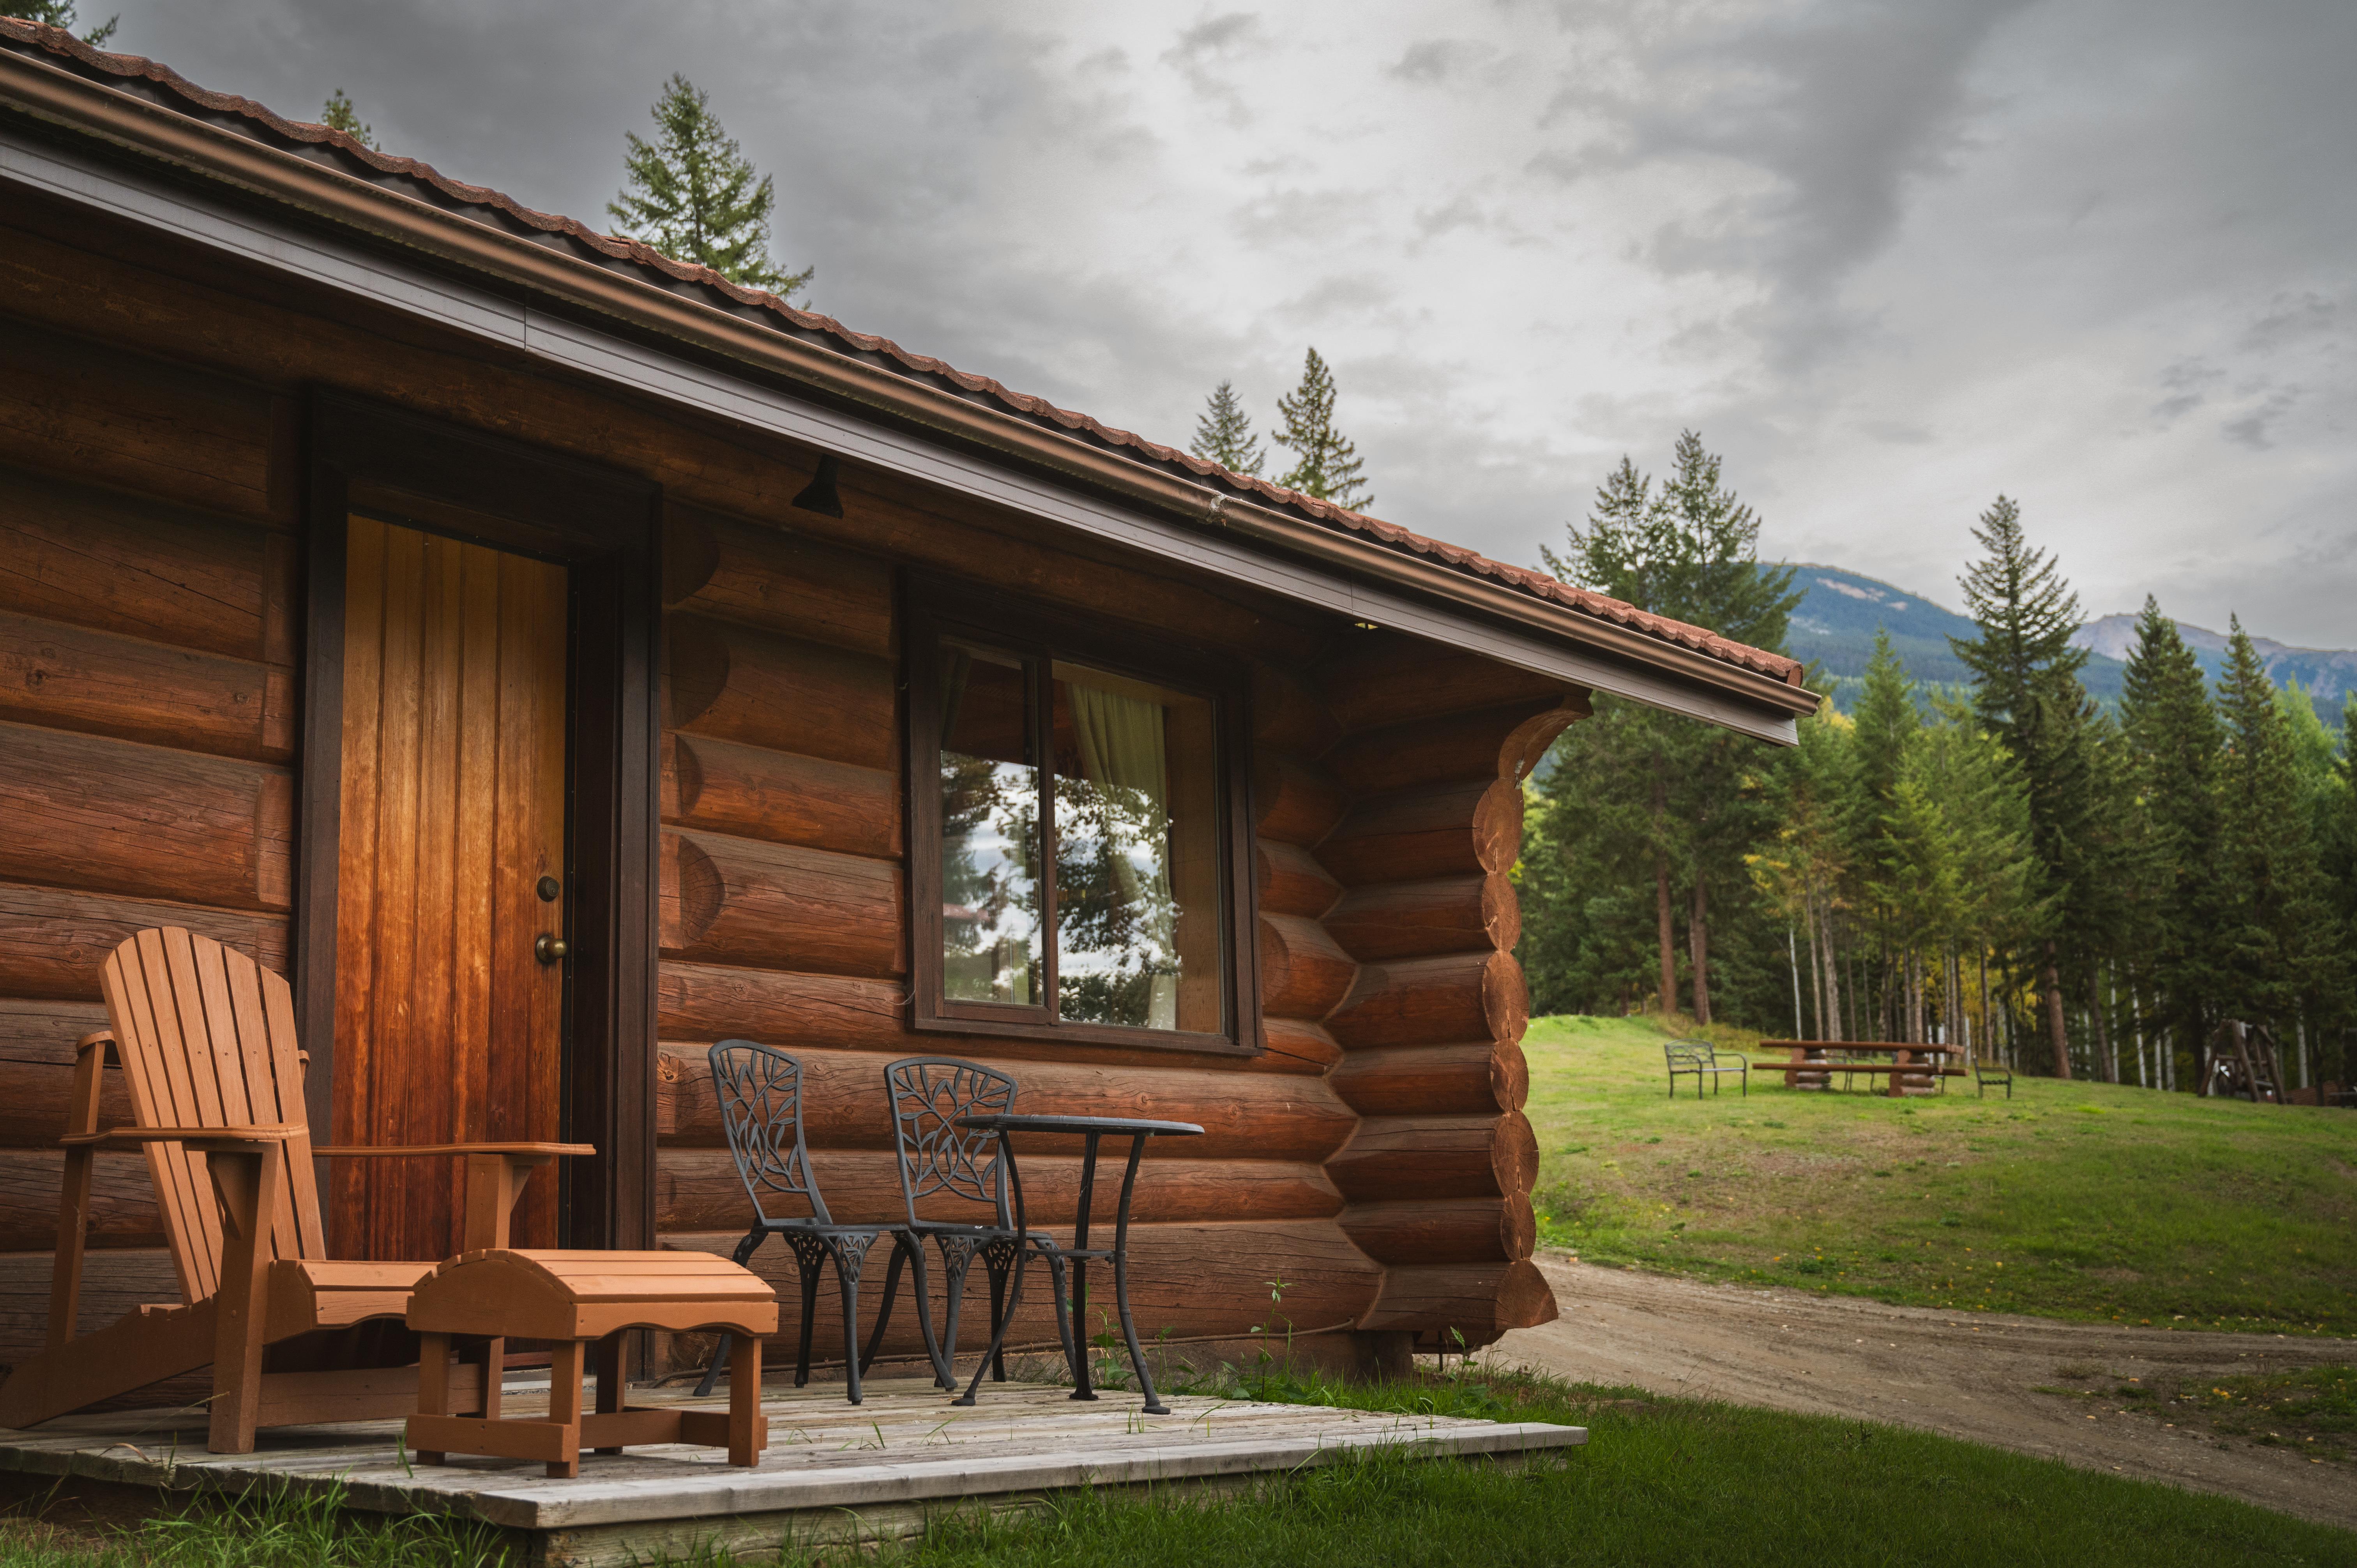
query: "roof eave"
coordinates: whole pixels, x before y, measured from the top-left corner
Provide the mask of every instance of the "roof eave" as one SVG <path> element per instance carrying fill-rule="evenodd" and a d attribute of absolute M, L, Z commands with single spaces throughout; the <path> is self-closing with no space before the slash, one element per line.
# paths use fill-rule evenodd
<path fill-rule="evenodd" d="M 708 292 L 690 284 L 674 293 L 622 272 L 609 258 L 584 254 L 561 236 L 516 233 L 276 146 L 14 50 L 0 51 L 0 102 L 35 119 L 411 252 L 791 383 L 809 392 L 961 446 L 1302 559 L 1429 597 L 1694 684 L 1781 717 L 1814 713 L 1818 698 L 1800 686 L 1536 597 L 1484 576 L 1254 502 L 791 335 L 744 306 L 727 310 L 690 295 Z"/>

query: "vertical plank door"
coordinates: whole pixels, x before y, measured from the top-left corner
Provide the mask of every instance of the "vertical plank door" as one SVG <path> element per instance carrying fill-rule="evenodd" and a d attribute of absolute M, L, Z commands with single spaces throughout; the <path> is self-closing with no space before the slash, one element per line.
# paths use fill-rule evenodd
<path fill-rule="evenodd" d="M 562 566 L 355 515 L 349 520 L 336 967 L 335 1144 L 396 1144 L 490 1139 L 555 1139 L 558 1135 L 565 965 L 541 961 L 536 939 L 564 936 L 567 572 Z M 457 1158 L 335 1161 L 328 1232 L 337 1256 L 384 1260 L 442 1259 L 457 1251 L 464 1178 Z M 516 1245 L 556 1244 L 556 1185 L 544 1173 L 533 1179 L 517 1213 Z"/>

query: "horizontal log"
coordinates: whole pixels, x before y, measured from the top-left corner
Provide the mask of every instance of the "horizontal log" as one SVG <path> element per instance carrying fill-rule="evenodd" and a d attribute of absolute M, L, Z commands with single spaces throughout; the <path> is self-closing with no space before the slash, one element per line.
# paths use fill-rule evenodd
<path fill-rule="evenodd" d="M 1344 1058 L 1341 1049 L 1322 1025 L 1315 1021 L 1282 1018 L 1266 1018 L 1262 1021 L 1265 1049 L 1259 1060 L 1267 1063 L 1272 1069 L 1324 1073 Z"/>
<path fill-rule="evenodd" d="M 1175 1337 L 1242 1337 L 1275 1321 L 1274 1349 L 1281 1353 L 1285 1319 L 1304 1331 L 1356 1321 L 1374 1305 L 1384 1272 L 1355 1246 L 1331 1219 L 1222 1223 L 1140 1224 L 1130 1238 L 1130 1293 L 1135 1326 L 1148 1344 L 1167 1331 Z M 755 1252 L 747 1265 L 780 1290 L 781 1337 L 790 1344 L 800 1324 L 800 1278 L 788 1249 L 772 1242 Z M 1056 1334 L 1046 1268 L 1029 1267 L 1009 1342 L 1051 1344 Z M 968 1364 L 988 1340 L 987 1295 L 980 1267 L 969 1278 L 961 1340 Z M 841 1343 L 841 1319 L 828 1273 L 816 1322 L 816 1358 L 835 1359 Z M 1113 1319 L 1114 1294 L 1108 1269 L 1092 1272 L 1083 1330 L 1092 1335 Z M 920 1344 L 906 1283 L 884 1345 L 888 1355 L 914 1354 Z M 662 1246 L 728 1255 L 743 1235 L 738 1230 L 663 1234 Z M 862 1296 L 862 1337 L 874 1320 L 888 1255 L 881 1246 L 867 1258 Z M 1282 1303 L 1271 1303 L 1270 1279 L 1286 1281 Z M 931 1260 L 937 1293 L 940 1277 L 937 1255 Z"/>
<path fill-rule="evenodd" d="M 1341 821 L 1349 802 L 1329 776 L 1280 753 L 1263 749 L 1254 756 L 1253 773 L 1254 807 L 1256 812 L 1255 834 L 1258 838 L 1313 848 Z"/>
<path fill-rule="evenodd" d="M 1196 1068 L 1114 1066 L 1097 1060 L 1006 1062 L 986 1051 L 961 1049 L 954 1053 L 997 1063 L 1018 1080 L 1017 1108 L 1046 1113 L 1128 1116 L 1196 1122 L 1206 1130 L 1200 1136 L 1149 1139 L 1147 1159 L 1322 1161 L 1350 1137 L 1358 1119 L 1322 1078 Z M 868 1052 L 812 1048 L 790 1037 L 775 1042 L 802 1061 L 805 1134 L 818 1149 L 890 1149 L 892 1137 L 883 1075 L 890 1058 Z M 674 1130 L 666 1145 L 721 1147 L 724 1138 L 705 1045 L 669 1041 L 659 1048 L 659 1069 L 673 1079 Z M 1019 1151 L 1078 1151 L 1079 1140 L 1023 1136 Z M 911 1054 L 928 1049 L 921 1042 L 911 1042 Z"/>
<path fill-rule="evenodd" d="M 1588 712 L 1583 701 L 1576 704 L 1551 699 L 1434 717 L 1352 735 L 1324 757 L 1324 765 L 1346 791 L 1364 795 L 1473 779 L 1506 779 L 1519 783 L 1543 757 L 1557 735 Z"/>
<path fill-rule="evenodd" d="M 1314 920 L 1320 918 L 1340 898 L 1343 891 L 1309 852 L 1294 844 L 1263 839 L 1254 842 L 1255 902 L 1260 913 L 1299 917 Z"/>
<path fill-rule="evenodd" d="M 1535 1242 L 1535 1213 L 1526 1195 L 1512 1194 L 1498 1197 L 1399 1201 L 1352 1205 L 1341 1214 L 1341 1225 L 1356 1244 L 1376 1260 L 1389 1264 L 1422 1265 L 1511 1262 L 1530 1257 Z"/>
<path fill-rule="evenodd" d="M 893 772 L 700 736 L 672 733 L 663 738 L 662 812 L 665 821 L 683 826 L 884 859 L 897 859 L 902 853 L 902 809 L 899 779 Z"/>
<path fill-rule="evenodd" d="M 76 1059 L 75 1043 L 83 1036 L 107 1026 L 107 1014 L 98 1003 L 0 997 L 0 1061 L 52 1067 L 71 1067 Z"/>
<path fill-rule="evenodd" d="M 285 972 L 289 953 L 286 918 L 153 900 L 86 894 L 70 889 L 0 883 L 0 993 L 15 997 L 87 1002 L 100 999 L 100 967 L 117 944 L 142 929 L 177 924 L 226 943 L 276 972 Z"/>
<path fill-rule="evenodd" d="M 56 1150 L 60 1136 L 68 1131 L 74 1069 L 70 1063 L 0 1060 L 0 1148 Z M 135 1118 L 123 1073 L 110 1069 L 102 1076 L 99 1122 L 100 1127 L 131 1126 Z M 49 1203 L 53 1214 L 56 1194 L 52 1191 Z"/>
<path fill-rule="evenodd" d="M 800 1050 L 826 1048 L 917 1054 L 924 1043 L 906 1031 L 907 988 L 895 982 L 852 977 L 785 973 L 664 960 L 659 969 L 658 1027 L 663 1037 L 692 1040 L 744 1037 Z"/>
<path fill-rule="evenodd" d="M 894 666 L 887 660 L 694 616 L 667 617 L 669 726 L 715 737 L 888 771 L 897 767 L 899 746 Z"/>
<path fill-rule="evenodd" d="M 0 609 L 242 660 L 271 660 L 264 640 L 268 534 L 260 528 L 106 491 L 47 480 L 17 470 L 0 468 Z"/>
<path fill-rule="evenodd" d="M 1327 1163 L 1328 1174 L 1351 1202 L 1511 1196 L 1529 1192 L 1538 1162 L 1535 1134 L 1520 1112 L 1490 1116 L 1366 1118 L 1347 1145 Z"/>
<path fill-rule="evenodd" d="M 1508 875 L 1499 873 L 1367 886 L 1352 890 L 1325 917 L 1324 925 L 1339 946 L 1355 959 L 1366 962 L 1491 950 L 1512 950 L 1520 938 L 1522 921 L 1517 891 Z"/>
<path fill-rule="evenodd" d="M 284 442 L 274 398 L 258 389 L 125 349 L 41 331 L 18 320 L 0 338 L 0 461 L 70 479 L 121 487 L 181 504 L 291 527 L 296 518 L 292 444 L 285 445 L 283 476 L 274 473 L 274 447 Z"/>
<path fill-rule="evenodd" d="M 1258 959 L 1264 1015 L 1322 1020 L 1351 988 L 1357 971 L 1357 964 L 1336 945 L 1319 922 L 1295 917 L 1265 914 L 1260 918 Z"/>
<path fill-rule="evenodd" d="M 293 789 L 286 771 L 259 764 L 20 725 L 0 725 L 0 877 L 236 908 L 284 909 L 289 904 Z"/>
<path fill-rule="evenodd" d="M 295 722 L 291 670 L 0 611 L 0 718 L 223 756 L 281 762 L 291 754 Z"/>
<path fill-rule="evenodd" d="M 839 485 L 846 516 L 835 520 L 790 506 L 810 479 L 815 450 L 736 426 L 627 401 L 523 363 L 501 364 L 249 295 L 244 278 L 212 274 L 199 259 L 113 246 L 64 209 L 13 209 L 10 244 L 0 248 L 0 293 L 14 313 L 285 389 L 348 382 L 355 364 L 369 366 L 374 385 L 414 411 L 630 471 L 662 485 L 666 498 L 906 562 L 965 582 L 1028 594 L 1055 605 L 1098 608 L 1199 642 L 1303 668 L 1329 641 L 1328 620 L 1250 586 L 1183 571 L 1141 575 L 1135 552 L 1077 538 L 1065 527 L 845 460 Z"/>
<path fill-rule="evenodd" d="M 881 977 L 906 973 L 900 863 L 718 834 L 673 831 L 662 834 L 661 945 L 666 957 L 817 973 Z"/>
<path fill-rule="evenodd" d="M 1339 724 L 1352 733 L 1513 703 L 1551 701 L 1577 691 L 1553 678 L 1403 634 L 1387 632 L 1340 640 L 1313 674 Z"/>
<path fill-rule="evenodd" d="M 1519 1042 L 1528 1023 L 1528 993 L 1519 964 L 1509 951 L 1458 954 L 1362 965 L 1351 993 L 1326 1021 L 1330 1031 L 1346 1050 L 1491 1039 Z"/>
<path fill-rule="evenodd" d="M 1332 1218 L 1343 1208 L 1341 1197 L 1317 1164 L 1234 1160 L 1159 1159 L 1142 1163 L 1133 1206 L 1133 1221 L 1143 1224 Z M 655 1208 L 658 1231 L 747 1230 L 755 1212 L 726 1150 L 674 1148 L 662 1150 L 656 1167 Z M 889 1150 L 823 1150 L 812 1156 L 832 1217 L 844 1223 L 898 1222 L 906 1216 L 896 1157 Z M 1077 1155 L 1023 1153 L 1018 1156 L 1029 1221 L 1035 1227 L 1068 1230 L 1076 1212 L 1082 1161 Z M 1110 1227 L 1117 1218 L 1122 1169 L 1119 1159 L 1109 1154 L 1101 1163 L 1092 1201 L 1092 1220 Z M 987 1220 L 989 1208 L 951 1195 L 933 1195 L 920 1201 L 920 1217 L 955 1224 Z M 772 1217 L 799 1217 L 811 1211 L 798 1196 L 771 1193 L 763 1199 Z"/>
<path fill-rule="evenodd" d="M 1395 1266 L 1388 1270 L 1381 1297 L 1358 1326 L 1363 1330 L 1408 1329 L 1418 1334 L 1418 1349 L 1477 1349 L 1510 1329 L 1535 1326 L 1554 1320 L 1559 1313 L 1551 1289 L 1534 1262 L 1521 1262 Z"/>
<path fill-rule="evenodd" d="M 1387 1116 L 1421 1114 L 1482 1115 L 1522 1109 L 1528 1098 L 1528 1065 L 1519 1046 L 1507 1040 L 1487 1040 L 1469 1043 L 1351 1051 L 1329 1080 L 1344 1102 L 1364 1116 Z"/>
<path fill-rule="evenodd" d="M 666 506 L 663 570 L 665 607 L 786 634 L 885 660 L 895 656 L 893 570 L 888 561 L 839 549 L 771 525 L 754 523 L 673 502 Z"/>
<path fill-rule="evenodd" d="M 1328 838 L 1317 845 L 1318 859 L 1345 887 L 1507 871 L 1520 855 L 1523 803 L 1520 787 L 1503 779 L 1372 797 L 1358 801 Z"/>
<path fill-rule="evenodd" d="M 77 1316 L 76 1333 L 89 1333 L 145 1305 L 178 1303 L 181 1294 L 168 1251 L 159 1248 L 95 1249 L 86 1254 Z M 54 1256 L 46 1249 L 0 1256 L 0 1360 L 12 1364 L 42 1348 L 46 1342 Z"/>
<path fill-rule="evenodd" d="M 0 1149 L 0 1250 L 12 1252 L 48 1250 L 56 1245 L 64 1156 L 62 1149 Z M 162 1244 L 166 1238 L 145 1154 L 103 1150 L 94 1155 L 89 1244 L 93 1247 L 144 1247 Z"/>
<path fill-rule="evenodd" d="M 1254 662 L 1252 672 L 1252 718 L 1255 749 L 1272 749 L 1305 761 L 1315 761 L 1343 736 L 1322 695 L 1303 679 L 1264 662 Z"/>

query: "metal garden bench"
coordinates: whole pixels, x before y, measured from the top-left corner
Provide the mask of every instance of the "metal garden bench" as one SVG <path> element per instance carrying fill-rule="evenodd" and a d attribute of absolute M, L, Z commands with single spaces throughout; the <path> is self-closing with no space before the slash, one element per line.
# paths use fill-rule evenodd
<path fill-rule="evenodd" d="M 1718 1064 L 1717 1048 L 1707 1042 L 1688 1040 L 1665 1042 L 1664 1049 L 1669 1076 L 1669 1094 L 1674 1099 L 1676 1079 L 1680 1076 L 1695 1076 L 1697 1099 L 1702 1097 L 1703 1079 L 1709 1078 L 1714 1095 L 1718 1090 L 1717 1076 L 1733 1073 L 1738 1075 L 1743 1094 L 1748 1097 L 1748 1058 L 1743 1053 L 1730 1050 L 1727 1054 L 1736 1058 L 1735 1066 Z"/>

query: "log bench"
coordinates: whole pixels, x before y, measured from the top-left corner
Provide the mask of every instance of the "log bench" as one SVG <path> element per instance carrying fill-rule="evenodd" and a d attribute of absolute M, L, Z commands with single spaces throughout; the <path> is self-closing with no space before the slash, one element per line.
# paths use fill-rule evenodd
<path fill-rule="evenodd" d="M 406 1321 L 422 1337 L 418 1412 L 407 1422 L 406 1439 L 420 1463 L 439 1466 L 453 1452 L 544 1461 L 550 1477 L 577 1477 L 582 1449 L 617 1455 L 627 1445 L 673 1443 L 726 1447 L 731 1466 L 752 1466 L 767 1444 L 767 1423 L 760 1411 L 761 1337 L 777 1333 L 779 1312 L 774 1290 L 756 1274 L 726 1260 L 697 1252 L 487 1250 L 446 1261 L 414 1288 Z M 620 1335 L 641 1326 L 682 1332 L 721 1330 L 732 1335 L 729 1407 L 726 1412 L 629 1409 L 624 1403 Z M 500 1419 L 499 1380 L 486 1377 L 478 1415 L 453 1414 L 450 1379 L 453 1337 L 545 1338 L 553 1348 L 549 1406 L 545 1419 Z M 585 1415 L 582 1407 L 585 1359 L 596 1346 L 597 1412 Z"/>
<path fill-rule="evenodd" d="M 1883 1042 L 1775 1040 L 1761 1042 L 1762 1050 L 1781 1049 L 1789 1053 L 1785 1061 L 1764 1060 L 1757 1064 L 1763 1072 L 1783 1072 L 1785 1088 L 1797 1088 L 1802 1074 L 1824 1074 L 1829 1085 L 1831 1074 L 1889 1075 L 1889 1097 L 1903 1097 L 1906 1077 L 1939 1079 L 1967 1076 L 1967 1069 L 1944 1064 L 1940 1058 L 1963 1055 L 1962 1047 Z M 1889 1061 L 1857 1060 L 1859 1053 L 1889 1053 Z M 1824 1053 L 1843 1053 L 1843 1059 L 1829 1059 Z M 1810 1059 L 1810 1053 L 1819 1053 L 1817 1059 Z"/>

